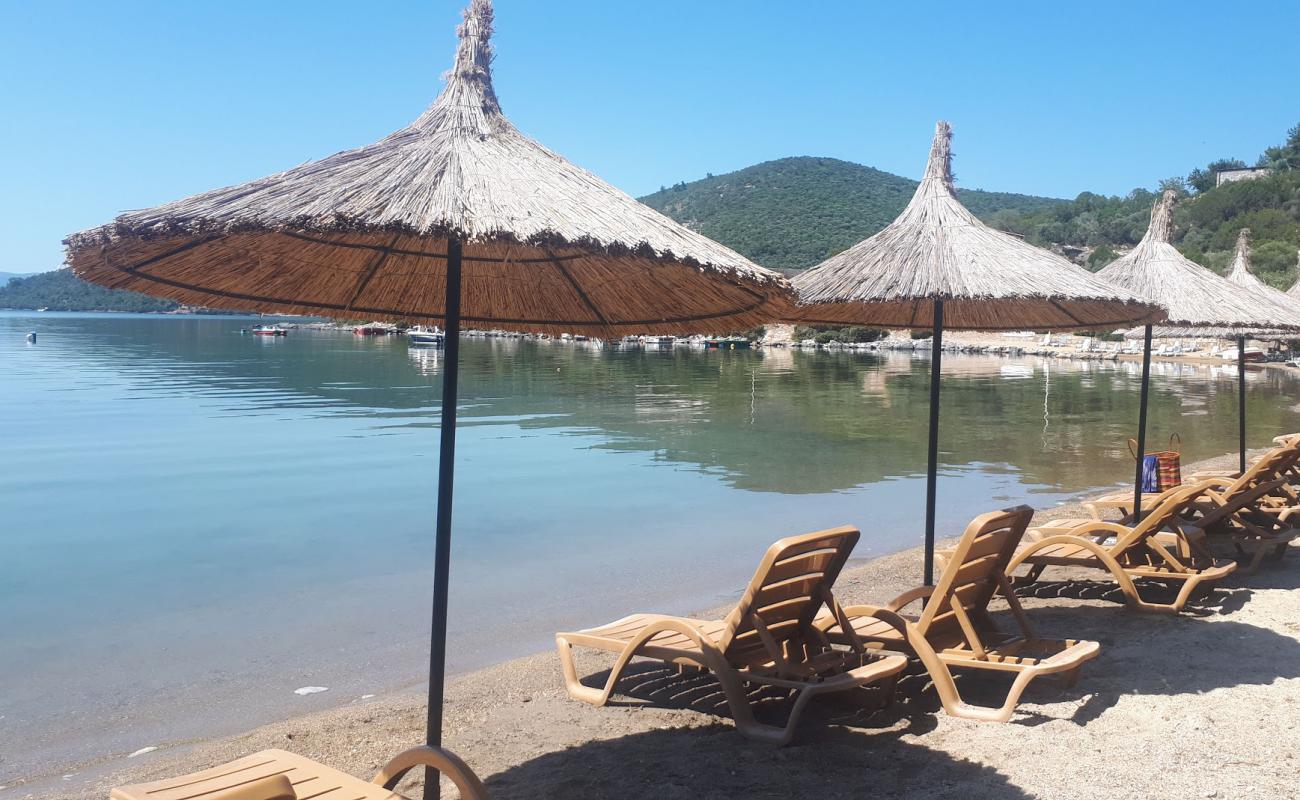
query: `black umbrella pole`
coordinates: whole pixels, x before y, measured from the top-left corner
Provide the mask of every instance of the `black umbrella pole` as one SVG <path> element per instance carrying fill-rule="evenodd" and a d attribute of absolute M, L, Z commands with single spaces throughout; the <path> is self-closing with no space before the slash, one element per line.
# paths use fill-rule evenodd
<path fill-rule="evenodd" d="M 1134 525 L 1142 518 L 1142 483 L 1148 416 L 1149 383 L 1152 346 L 1152 326 L 1148 324 L 1145 328 L 1141 385 L 1140 390 L 1140 404 L 1137 437 L 1137 446 L 1133 514 Z"/>
<path fill-rule="evenodd" d="M 940 396 L 943 320 L 944 307 L 942 300 L 936 300 L 934 306 L 930 392 L 926 511 L 925 522 L 924 583 L 927 587 L 933 585 L 936 515 L 936 500 Z"/>
<path fill-rule="evenodd" d="M 1239 337 L 1238 346 L 1239 393 L 1239 468 L 1241 473 L 1245 472 L 1247 467 L 1246 458 L 1246 381 L 1245 366 L 1246 362 L 1245 355 L 1246 342 L 1245 337 Z"/>
<path fill-rule="evenodd" d="M 458 390 L 459 342 L 460 326 L 462 246 L 458 239 L 452 238 L 448 242 L 445 309 L 444 360 L 441 410 L 439 470 L 436 521 L 435 571 L 430 659 L 428 709 L 426 743 L 439 748 L 442 742 L 443 706 L 448 608 L 448 592 Z M 434 768 L 426 768 L 424 800 L 436 800 L 439 795 L 439 773 Z"/>

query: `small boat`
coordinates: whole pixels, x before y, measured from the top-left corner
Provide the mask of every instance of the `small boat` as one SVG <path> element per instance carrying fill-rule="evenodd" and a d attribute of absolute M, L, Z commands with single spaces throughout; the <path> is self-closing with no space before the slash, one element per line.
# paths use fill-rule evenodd
<path fill-rule="evenodd" d="M 743 338 L 724 338 L 720 339 L 709 339 L 705 341 L 705 345 L 706 349 L 732 350 L 746 350 L 751 349 L 751 342 Z"/>
<path fill-rule="evenodd" d="M 395 326 L 388 325 L 381 323 L 371 323 L 366 325 L 361 325 L 353 327 L 353 334 L 361 336 L 383 336 L 393 334 L 396 330 Z"/>
<path fill-rule="evenodd" d="M 415 345 L 436 346 L 441 346 L 444 344 L 445 336 L 441 329 L 436 326 L 415 326 L 407 330 L 406 334 L 411 344 Z"/>
<path fill-rule="evenodd" d="M 269 336 L 280 337 L 287 336 L 288 330 L 284 328 L 274 325 L 261 325 L 254 327 L 251 331 L 253 335 L 262 336 Z"/>

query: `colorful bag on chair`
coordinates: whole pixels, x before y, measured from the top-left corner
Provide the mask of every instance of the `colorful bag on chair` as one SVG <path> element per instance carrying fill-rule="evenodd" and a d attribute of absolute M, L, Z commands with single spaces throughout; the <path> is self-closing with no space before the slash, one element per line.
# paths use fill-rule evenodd
<path fill-rule="evenodd" d="M 1181 446 L 1181 438 L 1176 433 L 1171 436 L 1168 450 L 1144 454 L 1142 458 L 1142 492 L 1147 493 L 1158 493 L 1181 485 L 1181 453 L 1174 449 L 1176 443 Z M 1130 453 L 1137 457 L 1137 441 L 1129 438 Z"/>

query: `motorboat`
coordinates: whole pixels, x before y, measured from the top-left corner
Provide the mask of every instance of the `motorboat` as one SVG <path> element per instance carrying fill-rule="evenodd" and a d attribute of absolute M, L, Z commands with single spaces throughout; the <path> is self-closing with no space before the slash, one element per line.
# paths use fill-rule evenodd
<path fill-rule="evenodd" d="M 259 336 L 267 336 L 280 337 L 287 336 L 289 330 L 276 325 L 258 325 L 251 330 L 252 334 Z"/>
<path fill-rule="evenodd" d="M 418 325 L 408 329 L 406 332 L 409 342 L 414 345 L 433 346 L 443 346 L 445 339 L 445 335 L 443 331 L 436 326 L 426 326 Z"/>

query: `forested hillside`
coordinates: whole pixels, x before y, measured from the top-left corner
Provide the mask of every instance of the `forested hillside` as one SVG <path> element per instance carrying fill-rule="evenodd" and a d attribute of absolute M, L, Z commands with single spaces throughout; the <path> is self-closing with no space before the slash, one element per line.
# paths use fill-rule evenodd
<path fill-rule="evenodd" d="M 642 198 L 643 202 L 738 251 L 766 267 L 804 269 L 880 230 L 897 216 L 914 192 L 918 182 L 858 164 L 827 158 L 798 157 L 767 162 L 731 173 L 676 185 Z M 960 197 L 975 214 L 987 219 L 999 211 L 1010 210 L 1025 215 L 1047 211 L 1069 201 L 1007 193 L 961 190 Z"/>
<path fill-rule="evenodd" d="M 83 281 L 75 276 L 69 268 L 42 273 L 23 278 L 14 278 L 0 288 L 0 308 L 32 309 L 45 308 L 55 311 L 103 311 L 148 312 L 169 311 L 177 308 L 178 304 L 132 292 L 106 289 Z"/>
<path fill-rule="evenodd" d="M 1243 227 L 1252 229 L 1253 267 L 1264 281 L 1283 289 L 1296 280 L 1297 251 L 1300 247 L 1300 124 L 1289 130 L 1286 142 L 1263 153 L 1254 165 L 1273 170 L 1272 176 L 1234 182 L 1215 187 L 1214 171 L 1247 166 L 1239 159 L 1221 159 L 1189 172 L 1188 176 L 1166 179 L 1159 188 L 1174 188 L 1185 196 L 1175 214 L 1177 245 L 1187 257 L 1220 272 L 1230 263 L 1237 234 Z M 1106 197 L 1086 192 L 1071 202 L 1046 209 L 1001 211 L 990 217 L 994 225 L 1021 234 L 1034 244 L 1096 248 L 1089 257 L 1089 266 L 1097 270 L 1142 238 L 1157 192 L 1138 188 L 1125 197 Z"/>

